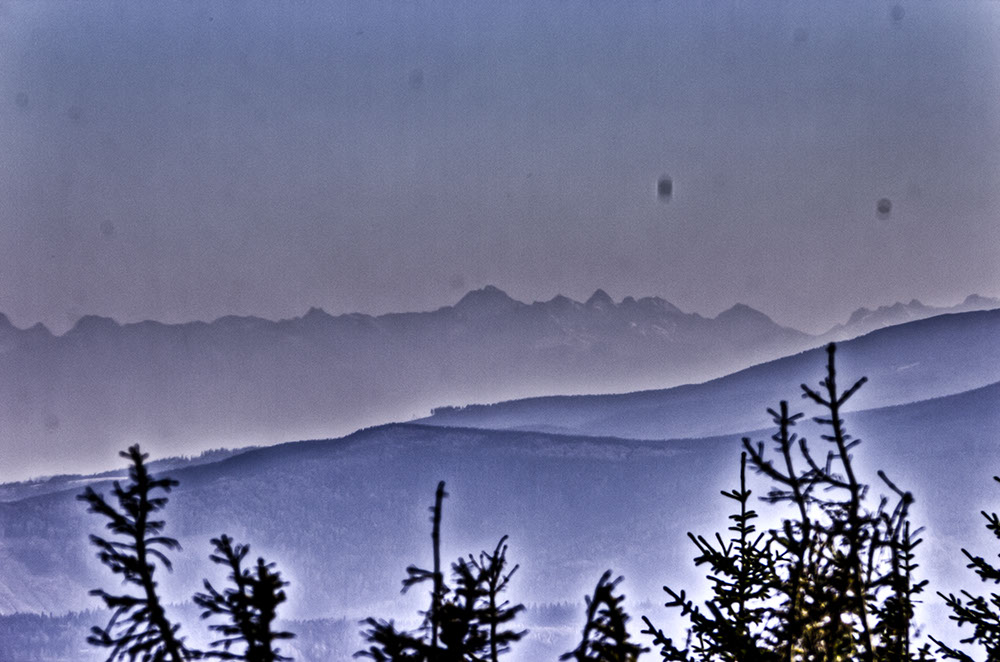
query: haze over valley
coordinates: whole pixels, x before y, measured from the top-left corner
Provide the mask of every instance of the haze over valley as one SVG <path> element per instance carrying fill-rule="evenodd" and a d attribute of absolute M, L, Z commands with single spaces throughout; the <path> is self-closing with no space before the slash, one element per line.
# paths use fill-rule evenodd
<path fill-rule="evenodd" d="M 1000 445 L 1000 6 L 996 0 L 679 1 L 573 2 L 567 0 L 294 2 L 0 1 L 0 662 L 190 662 L 215 657 L 245 662 L 325 662 L 367 657 L 378 662 L 715 662 L 720 659 L 898 662 L 1000 657 L 983 635 L 998 622 L 994 560 Z"/>
<path fill-rule="evenodd" d="M 446 512 L 445 558 L 494 544 L 499 535 L 510 534 L 513 557 L 523 560 L 513 597 L 536 605 L 574 603 L 606 566 L 626 575 L 631 604 L 657 605 L 661 581 L 697 583 L 699 574 L 687 569 L 684 533 L 725 528 L 717 493 L 735 480 L 740 437 L 768 438 L 770 419 L 764 410 L 787 398 L 795 409 L 810 411 L 797 397 L 797 381 L 817 381 L 825 358 L 819 348 L 771 361 L 701 384 L 630 394 L 537 398 L 440 412 L 425 421 L 378 426 L 335 439 L 295 442 L 180 461 L 161 467 L 180 482 L 169 504 L 172 534 L 182 539 L 186 552 L 175 559 L 175 571 L 162 580 L 168 600 L 183 602 L 205 568 L 201 560 L 221 522 L 235 538 L 255 540 L 255 551 L 279 562 L 292 584 L 286 618 L 359 618 L 377 611 L 403 617 L 416 603 L 394 599 L 404 565 L 422 558 L 426 541 L 425 517 L 430 485 L 445 479 L 451 495 Z M 989 544 L 989 535 L 977 525 L 977 511 L 966 506 L 989 496 L 991 474 L 1000 463 L 1000 340 L 1000 310 L 946 314 L 883 329 L 839 344 L 840 371 L 848 380 L 865 373 L 870 377 L 846 423 L 865 442 L 857 458 L 869 478 L 880 467 L 917 495 L 916 518 L 926 528 L 928 577 L 941 584 L 954 582 L 964 568 L 954 545 Z M 94 523 L 75 498 L 85 484 L 106 490 L 113 475 L 5 485 L 0 517 L 3 556 L 0 565 L 0 612 L 62 612 L 94 606 L 87 590 L 102 582 L 103 571 L 86 542 Z M 573 629 L 563 624 L 548 633 L 557 646 L 569 644 Z M 347 634 L 342 653 L 360 641 Z M 814 437 L 814 425 L 802 431 Z"/>
<path fill-rule="evenodd" d="M 108 318 L 84 316 L 68 332 L 56 337 L 40 326 L 21 330 L 0 318 L 0 440 L 8 450 L 3 473 L 9 479 L 51 474 L 101 471 L 115 464 L 118 450 L 138 441 L 157 457 L 197 453 L 217 447 L 237 447 L 346 434 L 363 427 L 424 417 L 434 408 L 494 402 L 530 396 L 630 392 L 701 382 L 755 364 L 900 320 L 996 306 L 997 300 L 971 296 L 953 308 L 932 308 L 911 304 L 858 312 L 846 323 L 816 337 L 776 324 L 763 313 L 739 304 L 712 318 L 685 312 L 659 297 L 615 300 L 600 290 L 583 303 L 561 296 L 545 302 L 522 303 L 491 286 L 468 293 L 453 305 L 425 313 L 332 316 L 315 307 L 301 317 L 278 321 L 249 317 L 222 317 L 210 323 L 163 324 L 153 321 L 122 325 Z M 661 429 L 647 429 L 645 436 L 699 435 L 707 420 L 696 423 L 689 417 Z M 988 383 L 988 363 L 956 378 L 952 392 Z M 937 358 L 918 356 L 924 367 L 910 373 L 919 390 L 929 361 L 945 362 L 948 353 Z M 904 402 L 923 394 L 898 390 L 879 401 Z M 960 343 L 950 351 L 967 352 L 972 345 Z M 960 365 L 977 364 L 966 352 Z M 707 433 L 732 432 L 712 426 Z"/>

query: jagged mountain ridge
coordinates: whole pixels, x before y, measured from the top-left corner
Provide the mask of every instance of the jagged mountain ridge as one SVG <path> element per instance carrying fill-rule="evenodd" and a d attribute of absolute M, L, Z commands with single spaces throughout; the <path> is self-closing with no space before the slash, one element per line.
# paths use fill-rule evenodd
<path fill-rule="evenodd" d="M 873 310 L 865 307 L 855 310 L 844 324 L 837 325 L 821 336 L 824 340 L 837 341 L 852 338 L 878 329 L 944 314 L 985 310 L 1000 308 L 1000 299 L 972 294 L 955 306 L 943 307 L 925 305 L 915 298 L 908 303 L 897 302 L 891 305 L 880 306 Z"/>
<path fill-rule="evenodd" d="M 39 325 L 23 331 L 0 319 L 0 441 L 7 450 L 4 469 L 7 478 L 74 471 L 93 471 L 114 464 L 117 450 L 135 441 L 144 441 L 158 456 L 196 453 L 209 448 L 344 434 L 361 427 L 425 415 L 435 406 L 549 393 L 611 392 L 645 386 L 681 383 L 782 354 L 809 342 L 809 336 L 776 324 L 761 313 L 739 305 L 713 319 L 683 312 L 660 298 L 627 298 L 617 303 L 600 290 L 583 303 L 564 297 L 528 304 L 514 300 L 493 286 L 467 293 L 458 303 L 431 312 L 332 316 L 315 307 L 301 317 L 274 322 L 254 317 L 226 316 L 212 322 L 119 324 L 108 318 L 87 315 L 65 334 L 56 337 Z"/>
<path fill-rule="evenodd" d="M 643 439 L 710 436 L 750 429 L 757 425 L 759 412 L 788 396 L 788 386 L 825 360 L 820 348 L 761 364 L 705 383 L 644 392 L 603 395 L 541 397 L 460 408 L 438 407 L 432 417 L 418 421 L 430 425 L 526 430 L 577 435 L 604 435 Z M 873 380 L 848 407 L 856 410 L 920 400 L 968 390 L 1000 379 L 1000 310 L 942 316 L 882 330 L 839 345 L 840 364 L 845 371 L 868 374 Z M 63 489 L 67 485 L 82 485 L 88 478 L 78 474 L 0 486 L 0 500 L 13 500 Z M 184 459 L 177 459 L 167 466 L 183 466 Z M 733 402 L 743 402 L 745 407 L 734 407 Z M 194 461 L 207 462 L 211 455 Z"/>
<path fill-rule="evenodd" d="M 740 303 L 712 318 L 685 312 L 659 297 L 613 299 L 600 289 L 584 303 L 562 296 L 530 304 L 514 300 L 498 288 L 488 287 L 468 293 L 454 305 L 423 313 L 330 315 L 315 307 L 299 318 L 271 321 L 255 317 L 225 316 L 212 322 L 119 324 L 108 318 L 87 315 L 65 334 L 55 337 L 41 324 L 21 331 L 0 315 L 0 441 L 5 448 L 4 478 L 9 479 L 44 474 L 99 470 L 115 463 L 117 449 L 142 440 L 158 456 L 193 454 L 209 449 L 345 434 L 361 427 L 425 416 L 433 407 L 505 400 L 532 395 L 624 392 L 696 382 L 821 344 L 822 340 L 779 325 L 760 312 Z M 962 305 L 987 305 L 991 300 L 971 298 Z"/>

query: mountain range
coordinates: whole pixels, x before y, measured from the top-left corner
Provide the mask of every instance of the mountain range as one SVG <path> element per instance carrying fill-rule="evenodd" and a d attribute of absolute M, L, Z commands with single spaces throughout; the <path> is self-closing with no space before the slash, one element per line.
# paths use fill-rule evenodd
<path fill-rule="evenodd" d="M 174 572 L 159 579 L 169 602 L 183 604 L 212 571 L 207 561 L 210 538 L 224 532 L 251 544 L 254 552 L 276 561 L 291 584 L 285 617 L 304 619 L 412 616 L 423 598 L 397 593 L 407 564 L 426 565 L 429 554 L 427 511 L 436 481 L 445 479 L 450 495 L 444 510 L 444 559 L 492 547 L 501 535 L 510 534 L 511 560 L 521 565 L 510 599 L 533 604 L 578 602 L 606 567 L 625 574 L 630 602 L 662 603 L 661 585 L 698 587 L 702 573 L 691 564 L 686 532 L 725 531 L 727 513 L 718 492 L 737 480 L 740 438 L 768 439 L 770 418 L 764 410 L 783 398 L 810 416 L 819 413 L 798 397 L 800 382 L 815 383 L 824 375 L 825 353 L 816 348 L 764 363 L 704 383 L 646 392 L 521 400 L 489 406 L 441 409 L 426 421 L 369 427 L 341 438 L 294 442 L 165 462 L 155 467 L 180 481 L 165 512 L 169 534 L 185 546 L 173 555 Z M 965 570 L 959 547 L 988 550 L 991 540 L 977 513 L 996 501 L 992 475 L 1000 470 L 1000 310 L 941 315 L 882 329 L 837 345 L 838 373 L 844 386 L 863 375 L 870 377 L 845 415 L 848 429 L 865 441 L 855 452 L 857 466 L 875 494 L 886 491 L 874 474 L 878 468 L 916 495 L 913 520 L 927 527 L 919 561 L 934 590 L 954 586 Z M 120 472 L 5 486 L 0 507 L 0 612 L 64 612 L 95 606 L 87 590 L 113 583 L 86 540 L 102 524 L 75 499 L 86 484 L 106 492 Z M 569 650 L 574 632 L 567 629 L 545 633 L 554 650 Z M 926 607 L 927 620 L 936 627 L 947 620 L 934 602 Z M 517 311 L 523 307 L 486 291 L 490 304 Z M 816 424 L 803 421 L 799 430 L 820 445 Z M 764 526 L 782 513 L 761 505 Z M 750 478 L 757 494 L 767 491 L 760 477 Z M 109 348 L 139 350 L 119 338 Z"/>
<path fill-rule="evenodd" d="M 534 395 L 608 393 L 675 386 L 717 377 L 747 366 L 822 344 L 827 336 L 812 336 L 778 325 L 761 312 L 739 304 L 711 318 L 685 312 L 658 297 L 613 299 L 600 290 L 583 303 L 562 296 L 530 304 L 516 301 L 494 286 L 466 293 L 455 305 L 424 313 L 330 315 L 315 307 L 299 318 L 271 321 L 253 317 L 222 317 L 213 322 L 120 324 L 105 317 L 85 316 L 67 333 L 55 337 L 42 324 L 20 330 L 0 315 L 0 444 L 5 450 L 2 469 L 7 480 L 72 471 L 97 471 L 114 465 L 117 451 L 139 440 L 157 456 L 195 454 L 203 450 L 345 434 L 362 427 L 423 417 L 434 407 L 498 401 Z M 839 338 L 900 313 L 877 310 L 835 331 Z M 989 307 L 999 302 L 970 296 L 962 307 Z M 943 309 L 904 306 L 910 316 L 940 313 Z"/>
<path fill-rule="evenodd" d="M 826 340 L 837 341 L 859 336 L 874 330 L 943 314 L 995 309 L 1000 307 L 1000 299 L 971 294 L 959 304 L 949 307 L 927 306 L 914 298 L 908 303 L 897 302 L 891 305 L 880 306 L 873 310 L 863 307 L 853 312 L 845 323 L 837 325 L 821 336 Z"/>

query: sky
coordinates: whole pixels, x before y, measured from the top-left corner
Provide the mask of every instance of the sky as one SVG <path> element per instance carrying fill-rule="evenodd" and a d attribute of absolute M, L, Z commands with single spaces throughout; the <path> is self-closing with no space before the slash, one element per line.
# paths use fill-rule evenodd
<path fill-rule="evenodd" d="M 956 303 L 971 293 L 1000 297 L 1000 2 L 989 0 L 899 2 L 721 1 L 576 2 L 568 0 L 457 1 L 222 2 L 0 1 L 0 310 L 21 328 L 40 322 L 61 333 L 84 314 L 174 322 L 241 314 L 285 319 L 317 305 L 332 313 L 426 310 L 453 303 L 468 290 L 492 284 L 527 302 L 561 294 L 583 300 L 599 287 L 615 297 L 659 295 L 685 310 L 712 315 L 741 301 L 785 324 L 815 333 L 845 320 L 853 309 L 913 299 L 936 305 Z M 674 184 L 668 201 L 656 196 L 656 183 L 667 176 Z M 875 209 L 882 198 L 892 201 L 887 217 Z"/>

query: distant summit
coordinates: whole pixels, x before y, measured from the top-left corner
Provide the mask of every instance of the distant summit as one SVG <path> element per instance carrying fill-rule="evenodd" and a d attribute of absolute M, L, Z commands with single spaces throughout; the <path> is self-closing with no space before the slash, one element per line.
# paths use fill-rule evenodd
<path fill-rule="evenodd" d="M 883 305 L 873 310 L 865 307 L 859 308 L 852 313 L 845 324 L 835 326 L 821 337 L 828 340 L 839 340 L 863 335 L 875 330 L 939 315 L 995 309 L 1000 307 L 1000 299 L 971 294 L 961 303 L 951 307 L 936 307 L 926 305 L 914 298 L 908 303 L 897 302 L 891 305 Z"/>
<path fill-rule="evenodd" d="M 713 320 L 686 312 L 658 297 L 613 299 L 605 290 L 597 290 L 583 303 L 564 296 L 528 303 L 516 300 L 493 284 L 468 292 L 454 304 L 425 312 L 370 315 L 356 313 L 332 315 L 314 306 L 299 317 L 273 321 L 253 316 L 227 315 L 210 322 L 167 324 L 151 321 L 121 324 L 108 317 L 85 315 L 62 337 L 17 328 L 0 318 L 0 402 L 14 403 L 0 428 L 0 446 L 7 448 L 5 470 L 10 477 L 103 467 L 115 461 L 123 439 L 143 439 L 161 455 L 191 454 L 208 448 L 343 434 L 363 427 L 425 415 L 433 407 L 533 395 L 622 391 L 675 385 L 716 376 L 805 347 L 813 338 L 774 323 L 764 314 L 741 305 Z"/>
<path fill-rule="evenodd" d="M 618 302 L 600 288 L 582 303 L 564 295 L 526 304 L 493 285 L 469 291 L 453 304 L 430 311 L 379 315 L 330 314 L 315 306 L 300 316 L 274 321 L 252 316 L 227 315 L 210 322 L 168 324 L 151 321 L 121 324 L 107 316 L 85 315 L 63 336 L 53 336 L 43 325 L 21 330 L 0 316 L 0 402 L 9 403 L 0 430 L 0 447 L 6 448 L 5 474 L 11 478 L 58 471 L 100 469 L 115 461 L 123 439 L 142 439 L 161 455 L 191 454 L 213 447 L 345 434 L 363 427 L 426 415 L 432 408 L 543 395 L 622 392 L 669 387 L 708 379 L 823 344 L 826 340 L 855 337 L 884 326 L 943 313 L 997 306 L 997 300 L 972 295 L 956 308 L 935 308 L 916 301 L 857 312 L 830 336 L 811 336 L 775 323 L 766 313 L 739 303 L 711 318 L 683 310 L 659 297 L 625 297 Z"/>
<path fill-rule="evenodd" d="M 72 328 L 67 332 L 66 336 L 97 335 L 107 335 L 113 333 L 121 328 L 119 324 L 113 318 L 95 315 L 87 315 L 80 318 Z"/>
<path fill-rule="evenodd" d="M 481 289 L 470 291 L 455 304 L 454 308 L 457 312 L 493 315 L 507 313 L 517 308 L 526 305 L 513 299 L 500 289 L 492 285 L 488 285 Z"/>
<path fill-rule="evenodd" d="M 613 300 L 603 289 L 597 289 L 586 302 L 585 305 L 589 308 L 600 310 L 607 310 L 616 306 Z"/>
<path fill-rule="evenodd" d="M 768 323 L 775 323 L 767 315 L 745 304 L 739 303 L 721 313 L 716 317 L 716 321 L 739 322 Z"/>
<path fill-rule="evenodd" d="M 963 302 L 960 306 L 969 308 L 970 310 L 977 309 L 992 309 L 1000 307 L 1000 299 L 988 297 L 984 297 L 977 294 L 970 294 Z"/>

